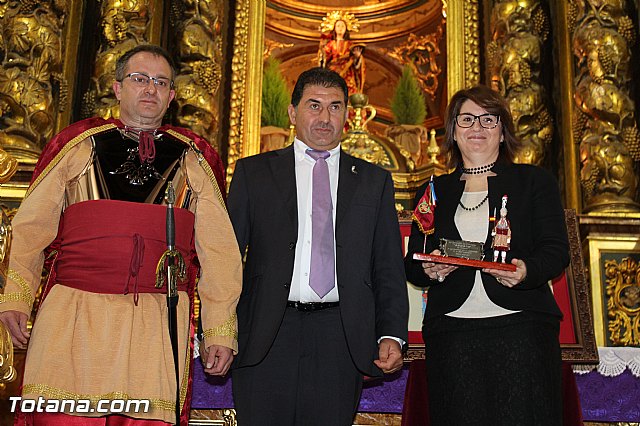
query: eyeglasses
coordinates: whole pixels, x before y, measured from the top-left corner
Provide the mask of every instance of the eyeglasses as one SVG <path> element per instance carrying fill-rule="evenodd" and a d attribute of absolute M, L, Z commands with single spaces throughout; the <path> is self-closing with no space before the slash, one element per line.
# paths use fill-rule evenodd
<path fill-rule="evenodd" d="M 500 120 L 500 115 L 486 113 L 488 114 L 475 115 L 468 113 L 463 113 L 456 116 L 456 122 L 459 127 L 464 128 L 469 128 L 473 126 L 477 119 L 481 127 L 487 129 L 491 129 L 495 128 L 498 124 Z"/>
<path fill-rule="evenodd" d="M 159 89 L 168 89 L 173 87 L 173 81 L 167 78 L 161 77 L 151 77 L 143 73 L 137 72 L 132 73 L 128 74 L 124 77 L 129 78 L 134 85 L 141 88 L 143 87 L 147 87 L 150 81 L 153 81 L 154 85 Z"/>

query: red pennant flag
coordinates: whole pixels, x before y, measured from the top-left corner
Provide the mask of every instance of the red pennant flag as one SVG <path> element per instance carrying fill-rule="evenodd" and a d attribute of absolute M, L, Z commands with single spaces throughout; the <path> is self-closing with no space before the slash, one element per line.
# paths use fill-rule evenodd
<path fill-rule="evenodd" d="M 419 201 L 412 215 L 412 219 L 416 222 L 421 232 L 427 235 L 434 233 L 434 216 L 436 204 L 436 198 L 433 181 L 433 175 L 423 195 Z"/>

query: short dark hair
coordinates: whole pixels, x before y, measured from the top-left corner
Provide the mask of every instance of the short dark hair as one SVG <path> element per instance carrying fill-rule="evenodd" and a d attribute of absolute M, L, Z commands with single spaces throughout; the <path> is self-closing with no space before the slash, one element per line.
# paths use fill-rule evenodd
<path fill-rule="evenodd" d="M 442 146 L 443 152 L 448 159 L 447 164 L 449 168 L 455 168 L 462 164 L 462 155 L 457 143 L 454 139 L 456 124 L 456 118 L 460 111 L 462 104 L 468 100 L 472 101 L 489 113 L 498 115 L 501 123 L 504 142 L 500 144 L 498 159 L 509 163 L 513 163 L 515 157 L 522 145 L 515 135 L 515 130 L 512 117 L 506 100 L 497 92 L 484 85 L 478 85 L 467 89 L 463 89 L 455 93 L 450 100 L 445 115 L 445 135 L 444 142 Z"/>
<path fill-rule="evenodd" d="M 300 74 L 292 92 L 291 103 L 294 107 L 297 107 L 302 97 L 303 92 L 306 86 L 321 86 L 327 88 L 335 87 L 341 89 L 344 94 L 345 107 L 348 102 L 348 89 L 345 80 L 337 73 L 331 70 L 320 67 L 316 67 L 305 71 Z"/>
<path fill-rule="evenodd" d="M 159 46 L 150 44 L 141 44 L 125 52 L 116 62 L 115 79 L 121 82 L 125 77 L 125 71 L 129 61 L 136 54 L 143 52 L 147 52 L 165 59 L 168 63 L 171 69 L 171 81 L 175 80 L 176 70 L 174 62 L 167 50 Z"/>

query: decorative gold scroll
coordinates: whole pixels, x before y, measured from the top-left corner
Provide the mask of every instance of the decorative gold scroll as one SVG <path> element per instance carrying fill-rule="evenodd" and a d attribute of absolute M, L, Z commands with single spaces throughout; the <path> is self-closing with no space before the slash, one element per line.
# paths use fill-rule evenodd
<path fill-rule="evenodd" d="M 640 269 L 637 260 L 631 257 L 625 257 L 620 262 L 614 259 L 605 261 L 604 265 L 606 281 L 606 300 L 608 323 L 609 339 L 614 346 L 640 346 Z"/>
<path fill-rule="evenodd" d="M 441 55 L 440 43 L 444 35 L 444 27 L 446 22 L 444 18 L 434 33 L 419 37 L 412 33 L 408 36 L 407 41 L 403 44 L 395 48 L 387 54 L 400 62 L 400 63 L 409 65 L 414 72 L 422 89 L 434 100 L 438 85 L 438 77 L 443 72 L 436 59 Z"/>

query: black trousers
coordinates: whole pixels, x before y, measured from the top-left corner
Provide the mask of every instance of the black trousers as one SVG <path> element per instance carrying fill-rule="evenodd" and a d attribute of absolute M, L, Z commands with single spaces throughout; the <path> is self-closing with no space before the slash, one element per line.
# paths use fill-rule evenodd
<path fill-rule="evenodd" d="M 287 308 L 280 328 L 272 347 L 263 361 L 254 366 L 233 369 L 233 393 L 239 426 L 293 425 L 298 426 L 342 426 L 351 425 L 357 408 L 362 388 L 362 375 L 352 362 L 342 327 L 339 307 L 312 312 L 300 312 L 293 308 Z"/>

